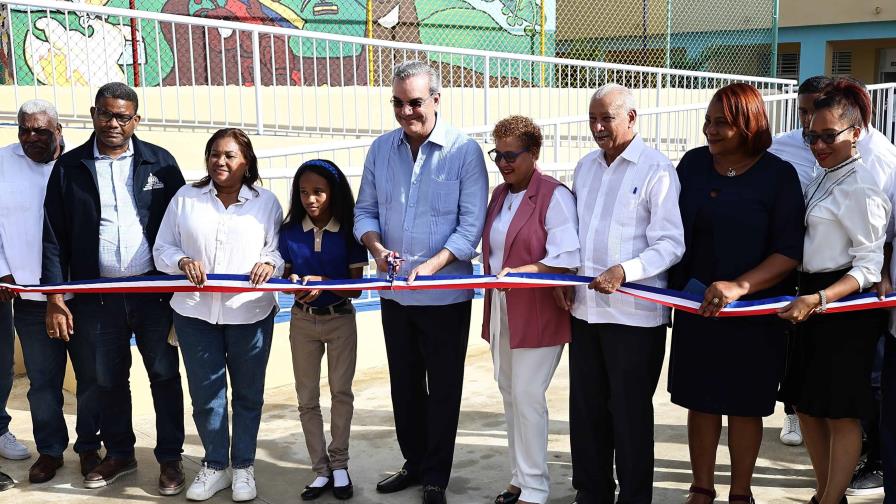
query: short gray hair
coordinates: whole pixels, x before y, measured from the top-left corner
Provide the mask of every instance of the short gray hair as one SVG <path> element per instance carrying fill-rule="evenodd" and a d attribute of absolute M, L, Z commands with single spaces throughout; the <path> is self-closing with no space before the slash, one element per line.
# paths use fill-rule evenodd
<path fill-rule="evenodd" d="M 429 86 L 430 94 L 434 95 L 441 92 L 441 85 L 439 76 L 435 69 L 427 63 L 417 60 L 409 60 L 396 65 L 393 70 L 393 81 L 404 81 L 410 78 L 420 75 L 426 75 L 429 79 Z"/>
<path fill-rule="evenodd" d="M 43 113 L 48 115 L 53 121 L 58 124 L 58 112 L 54 105 L 48 101 L 40 99 L 33 99 L 27 101 L 21 105 L 17 114 L 17 122 L 21 123 L 23 116 Z"/>
<path fill-rule="evenodd" d="M 625 108 L 625 113 L 636 110 L 637 106 L 635 98 L 631 90 L 626 87 L 616 83 L 608 83 L 599 87 L 592 96 L 591 101 L 597 100 L 603 98 L 609 94 L 617 92 L 621 94 L 622 98 L 622 104 Z"/>

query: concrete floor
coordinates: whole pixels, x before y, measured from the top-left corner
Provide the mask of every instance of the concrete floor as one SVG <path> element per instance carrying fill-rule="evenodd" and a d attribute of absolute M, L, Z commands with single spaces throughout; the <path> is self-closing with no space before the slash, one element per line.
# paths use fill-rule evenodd
<path fill-rule="evenodd" d="M 447 491 L 452 504 L 490 503 L 509 480 L 505 426 L 500 395 L 494 381 L 488 348 L 474 329 L 470 339 L 461 416 L 451 482 Z M 353 424 L 350 471 L 355 484 L 355 503 L 420 503 L 420 487 L 389 495 L 376 494 L 375 482 L 400 467 L 402 461 L 394 435 L 388 376 L 384 359 L 364 364 L 363 355 L 382 355 L 381 330 L 378 326 L 378 311 L 360 317 L 361 337 L 359 369 L 354 383 L 356 409 Z M 52 482 L 34 486 L 27 482 L 28 469 L 34 459 L 16 462 L 1 460 L 2 469 L 20 482 L 15 488 L 0 494 L 0 503 L 91 502 L 183 502 L 184 495 L 162 498 L 156 493 L 157 466 L 153 457 L 154 421 L 150 408 L 134 406 L 139 471 L 100 491 L 82 489 L 77 457 L 72 451 L 66 452 L 66 464 Z M 299 424 L 294 388 L 280 383 L 268 389 L 258 444 L 256 472 L 259 494 L 256 503 L 298 503 L 300 490 L 313 478 Z M 766 421 L 765 436 L 753 482 L 754 496 L 762 503 L 803 503 L 812 495 L 813 476 L 804 447 L 785 447 L 777 440 L 782 418 L 780 410 Z M 690 478 L 684 410 L 669 402 L 664 371 L 654 402 L 656 407 L 656 451 L 654 499 L 657 503 L 682 503 Z M 570 503 L 573 499 L 569 445 L 567 359 L 563 358 L 547 395 L 551 414 L 549 452 L 552 482 L 550 503 Z M 13 418 L 11 429 L 27 446 L 34 448 L 26 397 L 28 378 L 17 378 L 8 408 Z M 188 478 L 196 474 L 203 452 L 192 419 L 188 416 L 184 463 Z M 716 486 L 722 502 L 727 494 L 730 466 L 723 431 L 723 446 L 718 453 Z M 135 401 L 149 394 L 142 380 L 134 377 Z M 66 414 L 71 431 L 73 424 L 73 396 L 66 391 Z M 227 489 L 208 502 L 230 502 L 230 493 Z M 850 499 L 853 503 L 882 502 L 882 496 Z M 278 324 L 276 338 L 285 338 L 288 324 Z M 339 502 L 328 495 L 318 502 Z M 476 301 L 474 313 L 481 309 L 481 301 Z"/>

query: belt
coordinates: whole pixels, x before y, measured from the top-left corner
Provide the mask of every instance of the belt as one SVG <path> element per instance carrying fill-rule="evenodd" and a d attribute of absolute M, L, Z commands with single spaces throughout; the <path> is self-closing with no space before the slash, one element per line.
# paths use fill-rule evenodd
<path fill-rule="evenodd" d="M 351 302 L 347 299 L 342 299 L 344 300 L 331 305 L 323 307 L 315 307 L 296 301 L 295 306 L 305 313 L 321 316 L 338 315 L 344 315 L 353 313 Z"/>

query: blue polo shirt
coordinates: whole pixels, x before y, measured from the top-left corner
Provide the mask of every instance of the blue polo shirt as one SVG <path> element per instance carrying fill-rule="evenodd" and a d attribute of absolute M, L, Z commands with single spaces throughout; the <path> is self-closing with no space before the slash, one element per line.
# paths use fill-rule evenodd
<path fill-rule="evenodd" d="M 353 239 L 350 230 L 343 232 L 339 223 L 334 218 L 322 229 L 317 229 L 306 215 L 301 225 L 289 225 L 281 228 L 279 238 L 279 251 L 285 262 L 291 266 L 292 272 L 300 276 L 311 275 L 318 275 L 333 279 L 349 279 L 351 267 L 362 267 L 368 265 L 368 255 L 365 247 Z M 314 307 L 326 307 L 339 302 L 344 298 L 325 290 L 316 300 L 308 304 Z"/>

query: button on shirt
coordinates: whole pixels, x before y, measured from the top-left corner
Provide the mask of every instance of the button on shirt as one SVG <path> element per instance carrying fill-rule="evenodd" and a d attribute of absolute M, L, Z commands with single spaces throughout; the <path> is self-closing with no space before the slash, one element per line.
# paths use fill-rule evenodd
<path fill-rule="evenodd" d="M 144 234 L 136 206 L 133 187 L 134 159 L 133 142 L 129 141 L 127 150 L 115 159 L 100 153 L 94 141 L 94 157 L 100 202 L 99 257 L 100 276 L 105 277 L 123 277 L 143 274 L 154 269 L 152 251 Z"/>
<path fill-rule="evenodd" d="M 48 180 L 54 163 L 36 163 L 26 156 L 19 142 L 0 148 L 0 276 L 13 275 L 18 284 L 39 284 L 42 264 L 42 236 L 44 211 L 43 202 L 45 197 Z M 21 298 L 36 301 L 46 301 L 45 295 L 23 293 Z"/>
<path fill-rule="evenodd" d="M 171 201 L 160 226 L 153 250 L 157 269 L 167 274 L 182 274 L 177 263 L 184 257 L 189 257 L 202 263 L 207 273 L 230 274 L 248 274 L 257 262 L 269 262 L 275 266 L 273 279 L 282 275 L 283 261 L 278 251 L 278 231 L 283 217 L 281 205 L 271 191 L 255 186 L 254 191 L 244 185 L 238 195 L 238 201 L 226 208 L 218 198 L 213 183 L 203 187 L 183 186 Z M 249 324 L 265 318 L 277 304 L 275 292 L 246 292 L 237 294 L 194 292 L 173 294 L 171 307 L 181 315 L 200 319 L 213 324 Z"/>
<path fill-rule="evenodd" d="M 403 259 L 400 275 L 405 275 L 445 247 L 457 258 L 436 274 L 459 275 L 472 273 L 472 259 L 477 255 L 475 250 L 481 238 L 487 206 L 488 179 L 482 151 L 476 142 L 438 119 L 429 137 L 421 146 L 415 161 L 401 128 L 383 135 L 374 141 L 367 156 L 355 212 L 354 236 L 359 240 L 367 231 L 379 232 L 384 247 L 400 254 Z M 469 290 L 383 291 L 379 295 L 405 305 L 446 305 L 472 299 L 474 292 Z"/>
<path fill-rule="evenodd" d="M 625 272 L 625 280 L 655 287 L 667 287 L 667 269 L 680 260 L 684 252 L 683 227 L 678 203 L 680 184 L 672 163 L 660 152 L 647 146 L 637 135 L 625 150 L 608 167 L 601 149 L 584 156 L 575 169 L 573 187 L 577 202 L 580 248 L 582 257 L 579 275 L 595 277 L 616 264 L 621 264 Z M 618 293 L 605 295 L 578 285 L 571 315 L 590 323 L 614 323 L 645 327 L 661 325 L 669 322 L 669 308 Z"/>
<path fill-rule="evenodd" d="M 317 275 L 332 279 L 350 279 L 350 268 L 367 266 L 368 262 L 367 250 L 351 236 L 350 232 L 341 232 L 341 224 L 334 218 L 322 229 L 316 227 L 306 215 L 301 224 L 284 226 L 280 231 L 279 250 L 284 261 L 291 266 L 291 272 L 300 276 Z M 307 304 L 314 307 L 326 307 L 346 299 L 330 291 L 324 291 L 317 299 Z"/>

